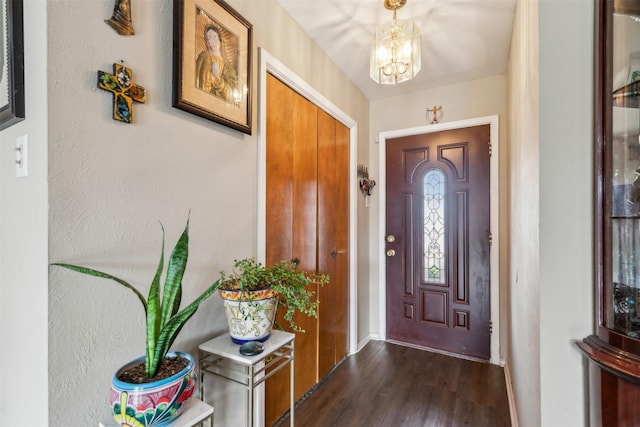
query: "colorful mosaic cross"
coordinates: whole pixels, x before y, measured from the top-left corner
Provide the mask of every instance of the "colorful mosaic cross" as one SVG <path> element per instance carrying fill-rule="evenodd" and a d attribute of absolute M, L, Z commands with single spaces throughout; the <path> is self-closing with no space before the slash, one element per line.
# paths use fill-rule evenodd
<path fill-rule="evenodd" d="M 127 123 L 131 123 L 133 119 L 132 101 L 143 103 L 146 101 L 146 93 L 143 87 L 133 83 L 133 74 L 131 69 L 127 68 L 120 64 L 114 63 L 113 65 L 114 73 L 110 74 L 102 71 L 98 71 L 98 88 L 111 92 L 113 95 L 113 119 Z"/>

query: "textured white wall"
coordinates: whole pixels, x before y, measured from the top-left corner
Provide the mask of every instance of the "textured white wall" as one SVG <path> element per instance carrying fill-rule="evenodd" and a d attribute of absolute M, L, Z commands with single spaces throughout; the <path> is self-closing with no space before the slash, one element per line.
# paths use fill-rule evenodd
<path fill-rule="evenodd" d="M 518 416 L 521 426 L 540 426 L 540 329 L 539 232 L 539 151 L 538 129 L 539 125 L 538 78 L 538 1 L 520 1 L 517 5 L 509 66 L 509 104 L 510 196 L 511 225 L 510 230 L 510 254 L 509 299 L 510 325 L 508 337 L 508 367 L 511 374 Z"/>
<path fill-rule="evenodd" d="M 162 221 L 167 232 L 167 252 L 176 241 L 191 209 L 191 244 L 183 300 L 190 301 L 218 276 L 218 271 L 229 266 L 234 258 L 256 255 L 256 203 L 257 129 L 251 137 L 171 107 L 172 57 L 172 1 L 132 0 L 134 37 L 121 37 L 102 21 L 111 16 L 113 2 L 68 0 L 49 3 L 48 48 L 49 52 L 50 230 L 50 260 L 87 264 L 127 278 L 146 292 L 159 256 L 162 233 L 157 221 Z M 107 415 L 107 392 L 113 372 L 122 364 L 144 352 L 143 312 L 136 299 L 115 284 L 52 268 L 50 278 L 50 426 L 92 426 Z M 273 0 L 257 1 L 231 1 L 230 5 L 254 25 L 254 97 L 257 93 L 257 47 L 262 46 L 360 124 L 360 145 L 368 141 L 368 104 L 360 92 L 340 73 L 332 62 L 310 41 Z M 111 120 L 111 95 L 96 88 L 96 70 L 111 71 L 112 63 L 122 60 L 134 72 L 134 81 L 147 89 L 147 104 L 134 104 L 135 124 L 127 125 Z M 194 352 L 199 343 L 226 330 L 221 302 L 217 295 L 205 302 L 183 331 L 174 348 Z M 229 400 L 216 411 L 216 425 L 234 425 L 229 415 L 235 407 L 242 420 L 243 402 Z M 257 122 L 257 98 L 253 98 L 254 127 Z"/>
<path fill-rule="evenodd" d="M 31 23 L 24 26 L 25 53 L 26 119 L 0 132 L 0 420 L 0 426 L 47 426 L 48 385 L 47 380 L 47 313 L 48 297 L 47 220 L 47 64 L 46 39 L 46 2 L 42 0 L 24 1 L 24 20 Z M 29 135 L 29 176 L 20 178 L 15 177 L 15 141 L 21 135 Z M 34 410 L 34 402 L 38 402 L 38 408 Z"/>
<path fill-rule="evenodd" d="M 541 425 L 586 425 L 584 391 L 587 385 L 584 379 L 583 358 L 572 341 L 582 339 L 593 331 L 593 138 L 593 79 L 594 1 L 542 0 L 539 4 L 539 45 L 540 189 L 540 373 Z"/>
<path fill-rule="evenodd" d="M 591 333 L 593 326 L 592 192 L 593 154 L 593 3 L 585 1 L 550 0 L 534 1 L 520 0 L 518 4 L 509 68 L 511 164 L 511 242 L 509 363 L 520 426 L 581 426 L 587 423 L 583 359 L 573 342 Z"/>
<path fill-rule="evenodd" d="M 500 188 L 501 198 L 506 197 L 507 179 L 507 150 L 502 148 L 508 144 L 506 136 L 507 122 L 507 108 L 506 75 L 499 75 L 481 79 L 436 88 L 432 88 L 406 95 L 372 101 L 370 105 L 370 150 L 371 174 L 374 179 L 379 175 L 380 168 L 385 166 L 379 164 L 378 146 L 376 139 L 379 132 L 423 126 L 428 123 L 425 117 L 426 109 L 440 104 L 444 111 L 442 122 L 447 122 L 496 115 L 500 118 Z M 378 334 L 379 299 L 378 264 L 377 260 L 380 252 L 385 247 L 376 239 L 370 238 L 371 309 L 370 320 L 373 334 Z M 369 232 L 371 236 L 379 236 L 379 199 L 374 194 L 371 199 Z M 507 236 L 507 203 L 501 203 L 500 224 L 502 260 L 506 260 Z M 507 262 L 501 262 L 501 298 L 504 299 L 507 280 Z M 501 357 L 504 357 L 506 320 L 504 311 L 501 315 L 503 319 L 501 337 L 503 341 Z"/>

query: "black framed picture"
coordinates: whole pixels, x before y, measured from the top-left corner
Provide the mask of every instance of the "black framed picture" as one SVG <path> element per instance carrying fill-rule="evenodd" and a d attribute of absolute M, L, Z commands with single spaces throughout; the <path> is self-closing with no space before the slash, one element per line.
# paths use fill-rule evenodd
<path fill-rule="evenodd" d="M 25 113 L 24 68 L 23 10 L 23 0 L 0 0 L 0 49 L 2 53 L 0 57 L 0 131 L 24 119 Z"/>
<path fill-rule="evenodd" d="M 174 55 L 173 106 L 251 135 L 251 85 L 252 25 L 222 0 L 174 0 Z"/>

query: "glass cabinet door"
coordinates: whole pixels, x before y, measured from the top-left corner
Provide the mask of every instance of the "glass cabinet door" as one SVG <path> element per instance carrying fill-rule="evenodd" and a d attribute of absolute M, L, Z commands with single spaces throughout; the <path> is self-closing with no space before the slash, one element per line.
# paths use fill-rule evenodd
<path fill-rule="evenodd" d="M 589 414 L 591 426 L 640 426 L 640 318 L 640 0 L 594 0 L 596 20 L 594 114 L 594 167 L 595 171 L 594 190 L 594 224 L 595 296 L 597 319 L 594 333 L 575 343 L 588 361 Z"/>
<path fill-rule="evenodd" d="M 609 19 L 610 29 L 605 36 L 611 39 L 605 43 L 604 80 L 606 86 L 603 91 L 604 131 L 604 232 L 604 325 L 611 330 L 634 339 L 640 339 L 640 91 L 640 0 L 615 0 Z"/>

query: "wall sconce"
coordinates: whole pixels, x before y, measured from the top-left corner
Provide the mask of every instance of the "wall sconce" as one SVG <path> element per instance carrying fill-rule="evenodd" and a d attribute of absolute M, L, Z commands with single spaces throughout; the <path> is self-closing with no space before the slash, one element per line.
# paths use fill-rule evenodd
<path fill-rule="evenodd" d="M 443 110 L 442 106 L 435 106 L 431 108 L 427 108 L 426 113 L 426 119 L 431 123 L 429 124 L 434 124 L 439 123 L 443 116 Z"/>
<path fill-rule="evenodd" d="M 357 172 L 359 180 L 359 186 L 361 191 L 365 197 L 370 196 L 373 189 L 376 185 L 375 181 L 369 178 L 368 169 L 363 165 L 357 165 Z"/>

